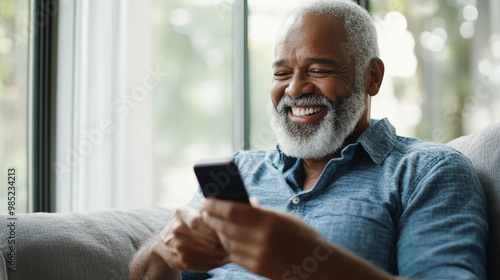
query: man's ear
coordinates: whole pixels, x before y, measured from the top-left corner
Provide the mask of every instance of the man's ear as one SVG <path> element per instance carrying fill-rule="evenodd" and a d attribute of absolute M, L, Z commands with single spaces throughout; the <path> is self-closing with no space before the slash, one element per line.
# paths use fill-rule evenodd
<path fill-rule="evenodd" d="M 384 64 L 382 60 L 378 58 L 374 58 L 370 63 L 367 70 L 369 77 L 369 82 L 366 86 L 366 91 L 370 96 L 374 96 L 379 92 L 382 82 L 384 74 L 385 69 Z"/>

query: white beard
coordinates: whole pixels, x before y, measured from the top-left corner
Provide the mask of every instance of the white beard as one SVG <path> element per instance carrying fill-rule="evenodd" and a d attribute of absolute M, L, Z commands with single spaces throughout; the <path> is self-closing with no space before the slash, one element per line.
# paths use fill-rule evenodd
<path fill-rule="evenodd" d="M 318 96 L 306 96 L 302 98 L 295 99 L 287 95 L 282 98 L 276 107 L 270 101 L 267 109 L 270 120 L 270 125 L 275 135 L 281 151 L 288 156 L 299 158 L 314 159 L 320 159 L 333 154 L 339 150 L 348 136 L 353 132 L 365 108 L 364 101 L 364 91 L 360 88 L 358 83 L 350 96 L 341 101 L 338 107 L 324 95 Z M 292 106 L 324 106 L 327 113 L 319 124 L 296 124 L 287 120 L 288 108 Z"/>

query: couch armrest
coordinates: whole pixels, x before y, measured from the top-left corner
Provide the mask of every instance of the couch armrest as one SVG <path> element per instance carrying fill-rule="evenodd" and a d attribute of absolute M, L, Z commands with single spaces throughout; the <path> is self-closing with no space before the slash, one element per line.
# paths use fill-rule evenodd
<path fill-rule="evenodd" d="M 163 227 L 174 213 L 173 209 L 152 207 L 152 208 L 128 211 L 124 210 L 111 210 L 83 213 L 37 213 L 16 215 L 15 226 L 15 272 L 9 270 L 11 249 L 7 238 L 10 234 L 10 230 L 5 224 L 9 216 L 5 214 L 0 214 L 2 225 L 0 231 L 5 238 L 0 239 L 0 250 L 4 259 L 0 259 L 0 278 L 8 276 L 8 279 L 116 279 L 129 279 L 128 265 L 139 246 L 155 232 Z"/>

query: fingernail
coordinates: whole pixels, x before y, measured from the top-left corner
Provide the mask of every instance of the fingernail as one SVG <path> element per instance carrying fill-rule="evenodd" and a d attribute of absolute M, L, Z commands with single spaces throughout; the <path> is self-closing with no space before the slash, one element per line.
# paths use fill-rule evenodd
<path fill-rule="evenodd" d="M 204 221 L 208 218 L 209 214 L 208 215 L 207 211 L 202 211 L 201 214 L 202 218 Z"/>
<path fill-rule="evenodd" d="M 199 208 L 203 208 L 206 203 L 206 199 L 205 198 L 201 198 L 198 202 L 198 206 Z"/>
<path fill-rule="evenodd" d="M 249 200 L 250 198 L 250 202 L 253 207 L 260 207 L 260 203 L 256 197 L 250 197 Z"/>

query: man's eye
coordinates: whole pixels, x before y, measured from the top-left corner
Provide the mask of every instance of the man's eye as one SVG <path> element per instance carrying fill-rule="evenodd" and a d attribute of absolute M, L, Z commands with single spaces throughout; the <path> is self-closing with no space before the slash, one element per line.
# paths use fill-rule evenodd
<path fill-rule="evenodd" d="M 277 78 L 286 78 L 286 77 L 291 75 L 291 73 L 285 72 L 276 72 L 278 73 L 274 73 L 274 77 Z"/>
<path fill-rule="evenodd" d="M 328 75 L 333 71 L 325 70 L 312 70 L 308 72 L 310 76 L 319 77 L 329 76 Z"/>

